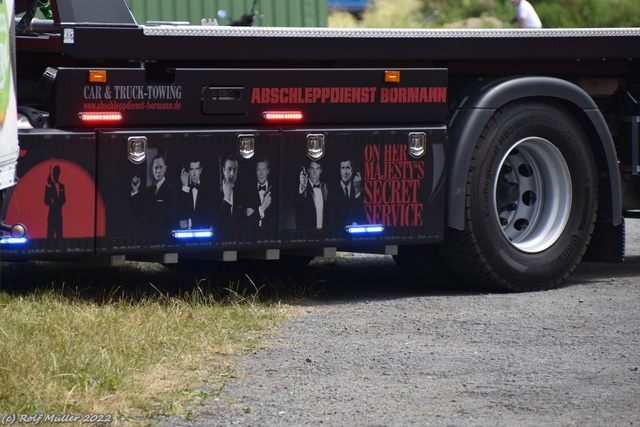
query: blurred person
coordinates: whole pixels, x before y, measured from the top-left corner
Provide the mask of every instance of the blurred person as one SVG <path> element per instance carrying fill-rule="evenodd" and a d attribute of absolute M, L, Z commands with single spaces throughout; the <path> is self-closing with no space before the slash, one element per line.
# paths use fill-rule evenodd
<path fill-rule="evenodd" d="M 511 22 L 519 24 L 520 28 L 531 28 L 536 29 L 543 28 L 540 20 L 532 5 L 526 0 L 510 0 L 516 7 L 516 15 L 512 18 Z"/>

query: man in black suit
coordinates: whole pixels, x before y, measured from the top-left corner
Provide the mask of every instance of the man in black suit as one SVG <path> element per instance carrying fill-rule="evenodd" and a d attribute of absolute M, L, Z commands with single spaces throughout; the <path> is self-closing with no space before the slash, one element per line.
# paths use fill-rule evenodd
<path fill-rule="evenodd" d="M 300 230 L 315 229 L 319 230 L 328 227 L 327 219 L 328 192 L 327 185 L 320 180 L 322 169 L 319 161 L 310 161 L 308 172 L 303 166 L 299 176 L 298 194 L 296 198 L 295 215 L 296 227 Z"/>
<path fill-rule="evenodd" d="M 132 179 L 131 186 L 131 197 L 136 207 L 138 212 L 142 214 L 142 227 L 145 232 L 151 235 L 169 235 L 170 231 L 178 228 L 178 224 L 176 212 L 176 193 L 174 187 L 167 181 L 165 176 L 167 167 L 164 157 L 158 153 L 152 160 L 152 166 L 153 184 L 140 192 L 141 179 L 137 176 Z"/>
<path fill-rule="evenodd" d="M 181 181 L 182 185 L 181 189 L 178 193 L 179 213 L 179 222 L 180 228 L 187 229 L 207 229 L 211 228 L 213 216 L 209 190 L 207 186 L 202 183 L 201 177 L 203 168 L 199 158 L 193 157 L 188 164 L 188 170 L 183 168 L 181 172 Z"/>
<path fill-rule="evenodd" d="M 44 203 L 49 206 L 47 230 L 47 239 L 63 239 L 62 208 L 66 201 L 65 186 L 59 181 L 60 173 L 60 166 L 55 165 L 47 178 L 47 184 L 45 188 Z"/>
<path fill-rule="evenodd" d="M 340 178 L 339 183 L 332 187 L 331 193 L 331 222 L 334 227 L 343 227 L 348 225 L 361 224 L 366 223 L 366 218 L 364 208 L 364 197 L 361 188 L 361 176 L 359 171 L 356 171 L 354 163 L 350 157 L 344 157 L 340 162 Z"/>
<path fill-rule="evenodd" d="M 256 175 L 257 183 L 246 191 L 247 197 L 245 214 L 247 221 L 247 226 L 252 229 L 264 229 L 275 230 L 275 205 L 272 206 L 272 202 L 275 198 L 273 184 L 269 182 L 270 167 L 268 158 L 265 156 L 260 158 L 256 164 Z"/>
<path fill-rule="evenodd" d="M 237 229 L 238 221 L 242 214 L 242 204 L 239 197 L 235 193 L 235 187 L 238 175 L 238 159 L 233 155 L 226 157 L 223 163 L 221 185 L 220 200 L 217 207 L 218 211 L 217 216 L 219 226 L 223 229 L 232 230 Z"/>

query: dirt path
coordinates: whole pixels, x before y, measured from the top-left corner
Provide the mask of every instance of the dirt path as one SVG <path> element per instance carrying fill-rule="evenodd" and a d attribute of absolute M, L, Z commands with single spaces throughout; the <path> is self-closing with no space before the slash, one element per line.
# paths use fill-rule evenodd
<path fill-rule="evenodd" d="M 583 264 L 564 288 L 545 292 L 514 294 L 490 294 L 458 290 L 426 289 L 407 280 L 389 257 L 348 257 L 321 267 L 317 262 L 310 267 L 324 282 L 327 290 L 308 307 L 306 315 L 290 322 L 271 349 L 243 358 L 239 368 L 247 375 L 230 383 L 219 398 L 206 401 L 191 420 L 172 418 L 159 424 L 165 426 L 430 426 L 610 426 L 639 425 L 640 417 L 640 221 L 628 221 L 627 259 L 624 264 Z"/>

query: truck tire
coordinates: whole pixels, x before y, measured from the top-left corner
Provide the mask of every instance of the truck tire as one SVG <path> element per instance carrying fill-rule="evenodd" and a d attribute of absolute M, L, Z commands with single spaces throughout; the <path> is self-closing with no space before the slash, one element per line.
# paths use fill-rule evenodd
<path fill-rule="evenodd" d="M 455 274 L 467 284 L 507 291 L 534 291 L 555 288 L 575 269 L 585 253 L 595 226 L 598 194 L 596 168 L 586 135 L 576 120 L 565 108 L 551 101 L 525 101 L 510 104 L 498 110 L 487 124 L 476 144 L 466 175 L 465 230 L 446 229 L 444 242 L 441 248 L 443 257 Z"/>

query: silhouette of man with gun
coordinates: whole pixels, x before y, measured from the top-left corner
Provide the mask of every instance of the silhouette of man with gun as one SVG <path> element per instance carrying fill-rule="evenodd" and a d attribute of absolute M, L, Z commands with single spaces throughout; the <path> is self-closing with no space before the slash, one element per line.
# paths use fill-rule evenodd
<path fill-rule="evenodd" d="M 49 207 L 47 233 L 47 239 L 63 239 L 62 208 L 66 201 L 65 186 L 59 181 L 60 173 L 60 166 L 57 165 L 50 169 L 45 190 L 44 203 Z"/>

